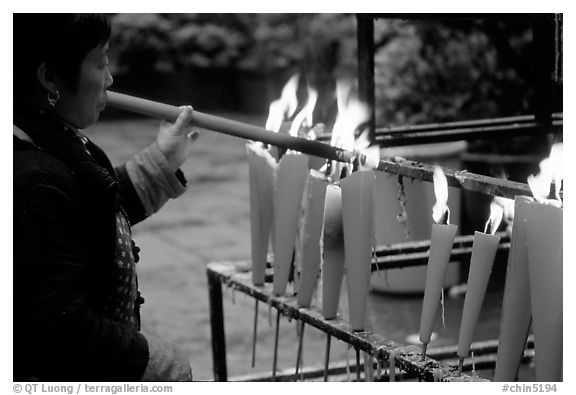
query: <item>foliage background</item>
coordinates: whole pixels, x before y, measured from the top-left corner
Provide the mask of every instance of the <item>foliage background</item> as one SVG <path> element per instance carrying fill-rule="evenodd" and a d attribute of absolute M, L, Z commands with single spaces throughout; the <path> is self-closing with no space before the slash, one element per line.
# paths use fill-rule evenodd
<path fill-rule="evenodd" d="M 530 101 L 533 94 L 532 84 L 535 55 L 530 46 L 532 39 L 530 26 L 519 21 L 471 20 L 458 21 L 385 19 L 381 18 L 375 22 L 377 125 L 397 125 L 516 115 L 530 112 Z M 352 14 L 117 14 L 111 16 L 114 29 L 112 44 L 115 71 L 119 78 L 127 74 L 191 72 L 202 70 L 218 70 L 224 73 L 254 73 L 266 78 L 276 78 L 274 95 L 279 95 L 279 89 L 290 72 L 301 71 L 311 83 L 320 89 L 324 106 L 329 106 L 333 93 L 335 79 L 344 76 L 354 76 L 356 72 L 356 17 Z M 559 97 L 555 106 L 561 112 L 561 102 Z"/>

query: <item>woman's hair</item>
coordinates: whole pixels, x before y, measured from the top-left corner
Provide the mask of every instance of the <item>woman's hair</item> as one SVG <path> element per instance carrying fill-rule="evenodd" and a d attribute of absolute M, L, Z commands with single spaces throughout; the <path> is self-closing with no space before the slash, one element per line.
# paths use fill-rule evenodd
<path fill-rule="evenodd" d="M 39 66 L 44 62 L 49 70 L 59 77 L 72 91 L 76 91 L 81 64 L 87 53 L 94 48 L 105 44 L 109 39 L 111 32 L 111 26 L 105 15 L 101 14 L 20 14 L 14 13 L 13 18 L 13 41 L 14 97 L 15 102 L 29 101 L 39 85 L 36 72 Z"/>

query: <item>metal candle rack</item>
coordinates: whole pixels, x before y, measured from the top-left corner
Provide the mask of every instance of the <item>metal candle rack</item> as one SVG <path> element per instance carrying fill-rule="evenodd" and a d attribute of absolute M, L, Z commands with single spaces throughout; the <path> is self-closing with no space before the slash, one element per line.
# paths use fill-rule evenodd
<path fill-rule="evenodd" d="M 269 276 L 264 287 L 253 287 L 249 273 L 245 269 L 250 264 L 212 263 L 207 266 L 211 320 L 214 380 L 228 381 L 222 298 L 222 283 L 244 293 L 277 309 L 284 316 L 304 322 L 359 349 L 384 362 L 390 362 L 401 371 L 395 377 L 434 381 L 468 381 L 476 379 L 465 374 L 459 375 L 454 370 L 458 360 L 450 360 L 456 355 L 456 346 L 428 350 L 425 360 L 421 360 L 420 348 L 415 345 L 408 346 L 399 344 L 376 333 L 351 331 L 347 323 L 341 320 L 325 320 L 316 308 L 298 308 L 295 298 L 272 296 Z M 372 141 L 382 146 L 394 146 L 464 140 L 475 140 L 522 136 L 544 137 L 551 133 L 561 133 L 563 123 L 562 114 L 552 113 L 550 95 L 553 77 L 563 74 L 557 60 L 561 45 L 549 45 L 551 41 L 558 44 L 562 18 L 553 14 L 532 16 L 535 48 L 541 55 L 536 62 L 536 72 L 534 115 L 389 128 L 376 128 L 373 113 L 370 125 Z M 359 83 L 361 99 L 374 109 L 374 18 L 431 19 L 430 15 L 381 15 L 359 14 L 357 20 Z M 499 196 L 513 199 L 516 195 L 532 195 L 527 184 L 515 182 L 457 170 L 444 169 L 449 185 L 455 187 L 487 195 Z M 378 248 L 372 271 L 426 265 L 430 244 L 430 240 L 395 244 Z M 398 158 L 380 161 L 377 170 L 416 180 L 432 181 L 433 166 Z M 477 368 L 494 367 L 497 340 L 475 342 L 471 349 L 476 356 L 474 361 Z M 452 252 L 452 260 L 465 260 L 471 255 L 473 235 L 456 237 Z M 320 378 L 324 371 L 320 368 L 302 368 L 302 374 L 305 379 Z M 510 244 L 509 237 L 500 233 L 501 239 L 498 251 L 500 258 L 507 255 Z M 530 336 L 522 363 L 533 357 L 533 340 Z M 236 379 L 247 381 L 260 381 L 271 380 L 270 376 L 252 375 Z M 344 366 L 334 363 L 328 374 L 343 374 Z M 448 16 L 437 15 L 431 18 L 473 18 L 474 16 L 452 14 Z M 274 380 L 293 380 L 293 373 L 286 377 L 279 373 Z M 464 363 L 463 372 L 472 370 L 468 358 Z M 319 140 L 326 140 L 329 136 L 320 136 Z"/>
<path fill-rule="evenodd" d="M 222 283 L 276 308 L 282 314 L 315 327 L 369 354 L 378 360 L 393 363 L 400 371 L 400 377 L 447 381 L 475 379 L 465 374 L 459 375 L 451 364 L 437 361 L 454 355 L 455 349 L 438 350 L 430 349 L 425 359 L 421 360 L 420 347 L 399 344 L 376 333 L 351 331 L 347 323 L 340 320 L 324 320 L 320 312 L 314 309 L 298 308 L 294 298 L 273 297 L 269 283 L 262 287 L 253 287 L 247 264 L 230 264 L 210 263 L 207 268 L 212 338 L 214 380 L 228 381 L 222 298 Z M 384 146 L 415 144 L 446 141 L 496 138 L 523 135 L 543 137 L 550 133 L 562 131 L 562 114 L 551 114 L 550 95 L 553 75 L 559 75 L 552 65 L 558 57 L 550 48 L 561 49 L 561 45 L 547 45 L 551 40 L 556 42 L 558 16 L 550 14 L 540 18 L 534 17 L 534 40 L 539 50 L 546 55 L 537 58 L 537 74 L 535 115 L 394 128 L 375 128 L 373 115 L 371 124 L 371 141 Z M 197 126 L 239 137 L 263 142 L 334 160 L 347 162 L 358 159 L 362 160 L 361 155 L 329 146 L 318 141 L 312 141 L 280 134 L 270 133 L 261 128 L 195 111 L 193 123 Z M 531 195 L 528 185 L 458 170 L 444 169 L 449 185 L 455 187 L 488 195 L 512 198 L 517 195 Z M 361 98 L 374 109 L 373 16 L 358 15 L 359 76 Z M 429 241 L 396 244 L 379 248 L 372 266 L 373 271 L 424 265 L 428 262 Z M 181 111 L 177 107 L 116 93 L 109 92 L 109 106 L 174 121 Z M 376 170 L 412 179 L 431 182 L 434 168 L 427 164 L 410 161 L 402 158 L 380 160 Z M 494 342 L 483 342 L 474 346 L 475 352 L 483 357 L 476 359 L 476 366 L 494 364 Z M 467 259 L 471 254 L 472 236 L 457 237 L 452 252 L 452 258 Z M 498 251 L 505 254 L 509 246 L 509 240 L 503 236 Z M 305 368 L 302 373 L 309 378 L 319 373 Z M 464 361 L 464 372 L 470 367 L 469 361 Z M 412 18 L 426 18 L 413 13 Z M 330 372 L 338 372 L 337 365 Z"/>

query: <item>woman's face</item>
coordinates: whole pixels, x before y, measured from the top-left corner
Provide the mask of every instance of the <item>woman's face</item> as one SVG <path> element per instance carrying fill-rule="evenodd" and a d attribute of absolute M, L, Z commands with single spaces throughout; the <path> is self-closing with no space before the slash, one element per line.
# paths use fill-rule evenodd
<path fill-rule="evenodd" d="M 94 48 L 88 52 L 81 64 L 78 82 L 76 91 L 71 90 L 67 85 L 60 84 L 60 99 L 55 107 L 55 111 L 59 116 L 72 125 L 80 129 L 85 128 L 93 124 L 98 120 L 100 113 L 105 107 L 107 97 L 106 90 L 112 85 L 113 79 L 110 73 L 108 65 L 108 42 L 105 45 Z"/>

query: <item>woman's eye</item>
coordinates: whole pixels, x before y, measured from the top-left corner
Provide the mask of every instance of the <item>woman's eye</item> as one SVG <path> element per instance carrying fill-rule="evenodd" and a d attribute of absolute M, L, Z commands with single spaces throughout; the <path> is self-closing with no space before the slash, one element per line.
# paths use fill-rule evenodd
<path fill-rule="evenodd" d="M 105 66 L 109 65 L 110 61 L 109 63 L 109 59 L 110 58 L 106 57 L 104 59 L 99 65 L 100 68 L 104 68 Z"/>

